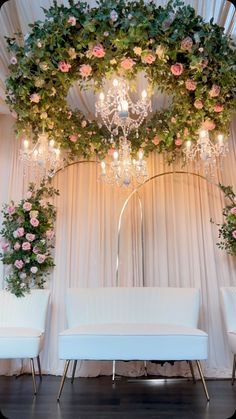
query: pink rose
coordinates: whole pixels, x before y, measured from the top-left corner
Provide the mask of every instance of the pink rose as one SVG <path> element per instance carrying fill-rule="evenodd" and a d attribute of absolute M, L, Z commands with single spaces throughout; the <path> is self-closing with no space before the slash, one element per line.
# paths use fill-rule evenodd
<path fill-rule="evenodd" d="M 39 220 L 36 218 L 32 218 L 30 219 L 30 223 L 33 227 L 37 227 L 39 224 Z"/>
<path fill-rule="evenodd" d="M 73 134 L 69 136 L 69 139 L 70 141 L 75 143 L 76 142 L 78 137 L 76 136 L 78 135 Z"/>
<path fill-rule="evenodd" d="M 7 209 L 7 211 L 9 215 L 13 215 L 15 212 L 15 207 L 13 206 L 8 206 Z"/>
<path fill-rule="evenodd" d="M 195 99 L 194 106 L 196 109 L 202 109 L 203 107 L 203 102 L 199 99 L 197 99 L 196 101 Z"/>
<path fill-rule="evenodd" d="M 46 257 L 44 254 L 37 254 L 37 257 L 36 258 L 38 263 L 41 264 L 45 261 Z"/>
<path fill-rule="evenodd" d="M 26 194 L 26 198 L 29 199 L 32 197 L 32 192 L 30 191 L 29 190 Z"/>
<path fill-rule="evenodd" d="M 192 48 L 193 44 L 193 42 L 191 38 L 192 37 L 187 36 L 189 37 L 186 37 L 186 38 L 182 40 L 181 44 L 181 48 L 182 50 L 186 50 L 190 52 Z"/>
<path fill-rule="evenodd" d="M 40 249 L 36 246 L 33 247 L 33 252 L 34 254 L 38 254 L 40 250 Z"/>
<path fill-rule="evenodd" d="M 48 203 L 47 202 L 44 198 L 40 200 L 39 199 L 39 203 L 41 207 L 46 208 Z"/>
<path fill-rule="evenodd" d="M 10 63 L 13 65 L 17 64 L 17 59 L 14 55 L 12 58 L 11 56 Z"/>
<path fill-rule="evenodd" d="M 152 64 L 155 60 L 156 58 L 153 54 L 149 53 L 142 57 L 142 61 L 147 64 Z"/>
<path fill-rule="evenodd" d="M 26 239 L 30 242 L 34 241 L 35 239 L 35 234 L 29 233 L 26 234 Z"/>
<path fill-rule="evenodd" d="M 32 266 L 30 269 L 31 273 L 36 274 L 38 270 L 39 269 L 35 266 Z"/>
<path fill-rule="evenodd" d="M 24 242 L 22 245 L 22 249 L 26 251 L 31 249 L 31 244 L 28 242 Z"/>
<path fill-rule="evenodd" d="M 83 64 L 79 67 L 79 71 L 82 77 L 85 78 L 86 78 L 91 75 L 92 71 L 92 67 L 88 64 Z"/>
<path fill-rule="evenodd" d="M 76 24 L 76 18 L 74 16 L 70 16 L 67 21 L 71 26 L 75 26 Z"/>
<path fill-rule="evenodd" d="M 160 140 L 158 136 L 157 135 L 155 136 L 154 137 L 152 141 L 154 145 L 158 145 L 160 142 Z"/>
<path fill-rule="evenodd" d="M 236 240 L 236 231 L 235 229 L 232 233 L 232 235 Z"/>
<path fill-rule="evenodd" d="M 182 74 L 183 72 L 184 67 L 183 66 L 181 63 L 174 63 L 176 64 L 172 65 L 170 69 L 172 74 L 176 76 L 178 76 Z"/>
<path fill-rule="evenodd" d="M 232 207 L 234 208 L 231 208 L 230 212 L 232 213 L 230 214 L 236 215 L 236 207 Z"/>
<path fill-rule="evenodd" d="M 47 230 L 46 233 L 46 238 L 50 240 L 52 240 L 54 236 L 54 231 L 52 230 Z"/>
<path fill-rule="evenodd" d="M 32 208 L 32 204 L 29 202 L 25 202 L 23 205 L 23 209 L 26 211 L 30 211 Z"/>
<path fill-rule="evenodd" d="M 216 125 L 215 125 L 214 121 L 212 121 L 208 119 L 204 121 L 202 125 L 202 129 L 205 130 L 203 129 L 208 130 L 212 130 L 214 129 Z"/>
<path fill-rule="evenodd" d="M 224 107 L 223 105 L 218 103 L 218 104 L 215 105 L 213 109 L 214 109 L 214 111 L 218 113 L 222 112 L 222 111 Z"/>
<path fill-rule="evenodd" d="M 24 262 L 21 260 L 16 260 L 14 264 L 15 267 L 19 269 L 22 269 L 24 265 Z"/>
<path fill-rule="evenodd" d="M 121 67 L 126 70 L 132 70 L 132 66 L 133 67 L 135 63 L 132 59 L 128 57 L 129 58 L 123 58 L 121 62 Z"/>
<path fill-rule="evenodd" d="M 196 82 L 191 79 L 187 79 L 185 82 L 186 89 L 190 91 L 192 91 L 196 90 L 197 84 Z"/>
<path fill-rule="evenodd" d="M 183 142 L 181 138 L 177 138 L 175 141 L 175 145 L 177 146 L 181 146 Z"/>
<path fill-rule="evenodd" d="M 21 247 L 20 243 L 18 242 L 16 242 L 14 246 L 14 250 L 18 251 Z"/>
<path fill-rule="evenodd" d="M 30 101 L 34 103 L 39 103 L 39 102 L 41 98 L 41 96 L 39 94 L 35 93 L 34 93 L 30 95 Z"/>
<path fill-rule="evenodd" d="M 58 67 L 60 71 L 66 73 L 64 72 L 69 72 L 69 71 L 71 67 L 71 65 L 70 64 L 65 62 L 66 61 L 61 61 L 58 63 Z"/>
<path fill-rule="evenodd" d="M 24 235 L 24 228 L 22 227 L 18 228 L 17 229 L 15 232 L 16 232 L 16 237 L 23 237 Z"/>
<path fill-rule="evenodd" d="M 97 58 L 103 58 L 105 56 L 105 52 L 104 48 L 102 44 L 99 44 L 95 45 L 92 49 L 92 55 L 96 57 Z"/>
<path fill-rule="evenodd" d="M 209 92 L 210 97 L 215 97 L 219 96 L 221 90 L 220 86 L 216 85 L 213 85 L 210 91 Z"/>
<path fill-rule="evenodd" d="M 3 243 L 2 242 L 1 247 L 3 251 L 7 251 L 9 247 L 9 244 L 7 243 Z"/>

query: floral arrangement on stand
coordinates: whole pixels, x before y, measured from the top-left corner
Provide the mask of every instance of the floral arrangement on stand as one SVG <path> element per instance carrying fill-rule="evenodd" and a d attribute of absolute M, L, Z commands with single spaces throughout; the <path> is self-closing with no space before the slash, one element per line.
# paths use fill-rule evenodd
<path fill-rule="evenodd" d="M 138 139 L 133 133 L 130 137 L 133 152 L 142 148 L 146 154 L 153 151 L 170 153 L 172 159 L 181 151 L 188 140 L 197 141 L 199 129 L 203 128 L 209 130 L 213 139 L 220 133 L 228 135 L 228 126 L 236 105 L 236 71 L 236 51 L 231 39 L 223 33 L 223 29 L 212 21 L 204 22 L 191 6 L 185 6 L 181 0 L 172 0 L 164 7 L 157 7 L 154 2 L 136 1 L 132 2 L 109 0 L 100 0 L 97 7 L 92 8 L 85 2 L 77 2 L 69 0 L 69 6 L 60 5 L 54 0 L 53 6 L 45 11 L 45 20 L 30 24 L 31 32 L 24 37 L 19 35 L 7 39 L 10 53 L 10 75 L 7 81 L 7 101 L 12 111 L 17 114 L 17 130 L 20 135 L 37 137 L 44 127 L 50 138 L 54 140 L 74 158 L 82 156 L 88 158 L 95 154 L 102 159 L 111 148 L 110 136 L 106 128 L 95 121 L 90 121 L 79 111 L 70 111 L 66 99 L 69 89 L 75 81 L 84 89 L 91 87 L 97 91 L 101 89 L 103 81 L 117 75 L 129 80 L 132 85 L 138 72 L 144 72 L 148 80 L 151 92 L 156 87 L 173 97 L 170 108 L 156 113 L 141 126 Z"/>
<path fill-rule="evenodd" d="M 225 217 L 225 221 L 221 224 L 216 225 L 220 227 L 219 230 L 219 238 L 222 240 L 216 244 L 220 249 L 225 250 L 231 255 L 236 256 L 236 195 L 233 191 L 232 186 L 226 186 L 219 184 L 220 189 L 222 190 L 228 203 L 223 209 L 223 216 Z"/>
<path fill-rule="evenodd" d="M 6 279 L 8 290 L 20 298 L 32 288 L 43 288 L 45 281 L 45 276 L 49 274 L 49 270 L 54 266 L 53 258 L 51 254 L 51 250 L 54 242 L 54 224 L 56 215 L 56 211 L 54 205 L 50 201 L 53 196 L 58 195 L 58 191 L 52 187 L 47 185 L 47 180 L 43 179 L 38 190 L 33 183 L 31 183 L 25 198 L 16 206 L 12 200 L 10 205 L 5 204 L 2 211 L 3 215 L 2 229 L 0 233 L 2 237 L 2 253 L 0 253 L 0 260 L 6 265 L 10 265 L 10 272 Z"/>

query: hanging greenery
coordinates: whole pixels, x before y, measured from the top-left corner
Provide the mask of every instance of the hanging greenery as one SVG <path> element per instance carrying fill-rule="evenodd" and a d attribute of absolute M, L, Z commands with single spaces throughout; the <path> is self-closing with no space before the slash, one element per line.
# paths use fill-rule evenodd
<path fill-rule="evenodd" d="M 50 201 L 54 195 L 58 195 L 58 191 L 52 187 L 47 186 L 47 181 L 43 179 L 38 190 L 32 182 L 24 200 L 23 198 L 20 203 L 16 205 L 12 200 L 10 205 L 5 204 L 2 211 L 3 215 L 2 229 L 0 233 L 3 239 L 1 243 L 2 251 L 0 258 L 4 264 L 10 266 L 10 273 L 6 279 L 8 290 L 19 297 L 30 291 L 31 288 L 43 288 L 46 276 L 54 265 L 51 250 L 53 248 L 54 236 L 54 224 L 56 216 L 56 212 L 55 208 Z"/>
<path fill-rule="evenodd" d="M 153 151 L 161 152 L 168 151 L 174 157 L 177 150 L 182 150 L 187 140 L 197 141 L 199 128 L 210 130 L 213 137 L 220 133 L 228 135 L 228 126 L 236 105 L 236 71 L 236 53 L 231 39 L 224 35 L 223 29 L 212 21 L 205 23 L 201 17 L 196 15 L 195 10 L 179 0 L 171 1 L 164 7 L 157 7 L 154 2 L 102 0 L 93 9 L 85 2 L 76 2 L 70 0 L 68 7 L 54 3 L 48 10 L 44 10 L 46 20 L 36 22 L 30 25 L 31 32 L 24 37 L 19 34 L 14 38 L 7 39 L 11 56 L 9 69 L 11 74 L 7 80 L 7 101 L 11 108 L 17 115 L 17 130 L 19 134 L 32 135 L 36 136 L 44 127 L 48 133 L 61 147 L 69 151 L 71 156 L 88 158 L 95 154 L 102 158 L 110 150 L 109 132 L 95 121 L 90 121 L 79 111 L 72 112 L 68 106 L 66 98 L 70 87 L 76 82 L 82 90 L 91 87 L 97 91 L 101 89 L 103 81 L 116 75 L 128 79 L 132 83 L 138 73 L 145 72 L 151 91 L 156 87 L 172 97 L 170 108 L 156 113 L 141 126 L 138 139 L 133 133 L 130 138 L 134 152 L 141 147 L 147 153 Z"/>

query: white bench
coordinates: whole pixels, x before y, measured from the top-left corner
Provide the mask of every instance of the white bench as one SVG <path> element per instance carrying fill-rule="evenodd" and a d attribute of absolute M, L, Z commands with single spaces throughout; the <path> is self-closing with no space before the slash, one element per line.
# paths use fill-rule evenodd
<path fill-rule="evenodd" d="M 208 343 L 208 335 L 198 328 L 198 322 L 200 302 L 200 293 L 198 289 L 190 288 L 133 287 L 135 288 L 115 287 L 111 288 L 92 288 L 68 289 L 66 297 L 66 307 L 68 326 L 59 336 L 59 358 L 67 361 L 65 367 L 58 395 L 59 400 L 64 384 L 70 361 L 74 359 L 74 364 L 72 376 L 73 381 L 77 360 L 158 360 L 189 361 L 192 375 L 194 379 L 192 361 L 196 361 L 207 399 L 209 398 L 204 378 L 199 360 L 207 359 Z"/>

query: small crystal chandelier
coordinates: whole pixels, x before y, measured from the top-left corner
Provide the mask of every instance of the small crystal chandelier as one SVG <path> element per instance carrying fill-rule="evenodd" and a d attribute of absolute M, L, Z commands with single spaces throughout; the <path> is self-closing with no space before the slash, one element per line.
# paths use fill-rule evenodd
<path fill-rule="evenodd" d="M 216 167 L 219 160 L 227 154 L 228 150 L 228 142 L 224 140 L 224 136 L 221 134 L 219 134 L 215 142 L 211 141 L 208 129 L 207 131 L 204 129 L 199 131 L 199 137 L 195 145 L 189 139 L 187 142 L 184 150 L 185 158 L 186 162 L 196 161 L 200 164 L 203 163 L 206 174 L 213 174 L 214 170 Z"/>
<path fill-rule="evenodd" d="M 138 129 L 151 110 L 151 102 L 148 98 L 145 89 L 142 93 L 141 98 L 135 103 L 133 103 L 128 93 L 129 88 L 127 84 L 124 80 L 113 79 L 113 87 L 109 89 L 106 98 L 103 92 L 99 94 L 99 99 L 96 104 L 96 116 L 100 115 L 104 124 L 111 134 L 111 145 L 114 145 L 114 136 L 119 136 L 119 145 L 118 150 L 114 149 L 113 156 L 113 160 L 109 165 L 102 161 L 101 164 L 101 179 L 108 183 L 120 185 L 129 186 L 133 183 L 143 183 L 146 179 L 148 175 L 146 162 L 144 156 L 143 150 L 139 150 L 137 159 L 132 158 L 131 142 L 128 139 L 128 135 L 132 130 L 136 130 L 136 135 L 138 138 Z"/>
<path fill-rule="evenodd" d="M 34 175 L 40 178 L 46 176 L 52 177 L 55 173 L 63 164 L 63 160 L 61 156 L 60 148 L 55 147 L 55 142 L 52 138 L 49 142 L 48 137 L 49 135 L 44 132 L 38 135 L 38 141 L 34 144 L 31 139 L 24 138 L 23 141 L 22 147 L 20 151 L 19 159 L 23 162 L 24 168 L 24 174 L 27 167 L 32 169 Z"/>

